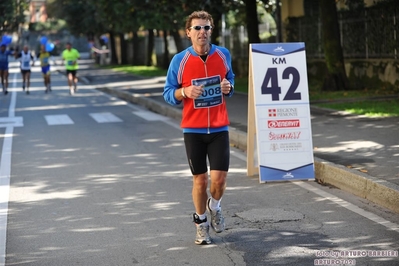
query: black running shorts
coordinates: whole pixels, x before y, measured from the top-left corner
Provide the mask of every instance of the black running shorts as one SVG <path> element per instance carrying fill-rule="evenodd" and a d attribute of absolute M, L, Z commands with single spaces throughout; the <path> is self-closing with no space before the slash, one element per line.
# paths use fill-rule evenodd
<path fill-rule="evenodd" d="M 208 134 L 188 133 L 184 133 L 184 139 L 186 150 L 187 157 L 190 168 L 193 175 L 202 174 L 208 172 L 207 161 L 207 155 L 208 157 L 210 166 L 210 170 L 228 171 L 230 158 L 230 152 L 229 135 L 228 131 L 219 132 Z"/>
<path fill-rule="evenodd" d="M 23 75 L 25 75 L 27 73 L 31 73 L 31 70 L 30 69 L 26 69 L 25 71 L 25 69 L 21 69 L 22 76 Z"/>
<path fill-rule="evenodd" d="M 67 75 L 72 74 L 72 75 L 75 79 L 77 72 L 77 70 L 66 70 L 67 74 Z"/>

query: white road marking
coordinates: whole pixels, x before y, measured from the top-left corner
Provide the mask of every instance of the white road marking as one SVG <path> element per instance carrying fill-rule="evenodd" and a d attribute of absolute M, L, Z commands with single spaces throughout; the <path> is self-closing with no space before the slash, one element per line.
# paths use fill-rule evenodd
<path fill-rule="evenodd" d="M 65 125 L 74 124 L 74 123 L 70 117 L 67 115 L 63 114 L 61 115 L 45 115 L 45 118 L 48 125 Z"/>
<path fill-rule="evenodd" d="M 23 118 L 21 117 L 0 117 L 0 128 L 5 127 L 11 126 L 16 127 L 22 127 L 23 125 Z"/>
<path fill-rule="evenodd" d="M 9 117 L 15 117 L 15 113 L 16 99 L 17 95 L 13 89 L 13 93 L 11 93 L 11 100 L 9 108 Z M 13 83 L 12 83 L 14 88 L 16 88 L 17 78 L 17 73 L 14 73 L 13 78 Z"/>
<path fill-rule="evenodd" d="M 89 114 L 96 122 L 101 123 L 118 122 L 123 122 L 122 120 L 113 114 L 108 112 L 105 112 L 101 113 L 91 113 Z"/>
<path fill-rule="evenodd" d="M 0 266 L 5 265 L 6 247 L 7 220 L 8 212 L 9 188 L 10 183 L 11 165 L 11 154 L 12 144 L 13 126 L 8 126 L 6 129 L 4 138 L 0 164 Z"/>
<path fill-rule="evenodd" d="M 386 220 L 385 219 L 374 214 L 370 212 L 366 211 L 355 205 L 339 198 L 329 193 L 312 186 L 301 181 L 297 181 L 299 182 L 292 182 L 295 184 L 303 188 L 323 197 L 349 210 L 362 216 L 391 230 L 399 233 L 399 225 Z"/>
<path fill-rule="evenodd" d="M 160 115 L 150 111 L 135 111 L 132 113 L 148 121 L 159 121 L 168 120 L 168 118 L 162 115 Z"/>
<path fill-rule="evenodd" d="M 7 222 L 8 212 L 8 205 L 10 186 L 11 164 L 11 157 L 12 147 L 13 133 L 14 125 L 10 124 L 11 125 L 6 126 L 4 137 L 0 163 L 0 266 L 5 266 L 6 250 Z M 9 108 L 9 121 L 13 121 L 15 118 L 16 94 L 17 94 L 14 89 L 11 93 L 11 100 Z M 13 87 L 16 88 L 16 79 L 17 73 L 14 73 L 13 80 Z"/>

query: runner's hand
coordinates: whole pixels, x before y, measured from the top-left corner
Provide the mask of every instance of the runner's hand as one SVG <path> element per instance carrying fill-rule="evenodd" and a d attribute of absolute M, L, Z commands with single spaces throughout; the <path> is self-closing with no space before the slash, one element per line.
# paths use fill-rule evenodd
<path fill-rule="evenodd" d="M 229 94 L 231 90 L 231 83 L 225 78 L 224 78 L 221 83 L 221 89 L 223 94 Z"/>
<path fill-rule="evenodd" d="M 186 96 L 189 98 L 196 99 L 201 96 L 204 90 L 204 85 L 198 86 L 192 85 L 188 87 L 185 87 L 184 91 Z"/>

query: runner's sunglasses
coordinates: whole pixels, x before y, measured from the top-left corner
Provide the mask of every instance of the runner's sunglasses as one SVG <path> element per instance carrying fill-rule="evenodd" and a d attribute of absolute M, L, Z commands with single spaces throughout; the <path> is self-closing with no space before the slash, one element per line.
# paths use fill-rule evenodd
<path fill-rule="evenodd" d="M 194 30 L 200 31 L 201 29 L 205 29 L 203 30 L 208 31 L 212 29 L 212 26 L 208 25 L 202 26 L 196 25 L 198 26 L 191 26 L 190 29 L 196 29 Z"/>

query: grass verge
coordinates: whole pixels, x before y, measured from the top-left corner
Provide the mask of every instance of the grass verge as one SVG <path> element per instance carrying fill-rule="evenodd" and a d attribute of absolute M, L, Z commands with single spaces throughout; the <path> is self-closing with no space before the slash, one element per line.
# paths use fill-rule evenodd
<path fill-rule="evenodd" d="M 328 108 L 336 110 L 342 110 L 350 113 L 372 117 L 382 117 L 399 116 L 399 99 L 391 99 L 393 100 L 377 101 L 363 101 L 347 103 L 337 103 L 317 104 L 317 106 Z"/>
<path fill-rule="evenodd" d="M 111 66 L 104 66 L 103 68 L 111 69 L 115 71 L 119 71 L 139 76 L 149 77 L 166 76 L 167 70 L 162 69 L 154 66 L 115 66 L 109 65 Z"/>

